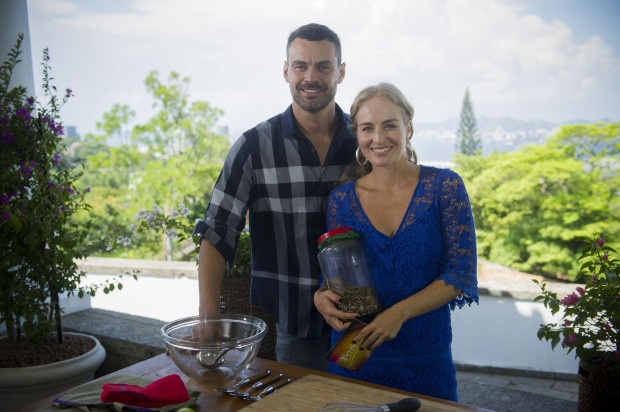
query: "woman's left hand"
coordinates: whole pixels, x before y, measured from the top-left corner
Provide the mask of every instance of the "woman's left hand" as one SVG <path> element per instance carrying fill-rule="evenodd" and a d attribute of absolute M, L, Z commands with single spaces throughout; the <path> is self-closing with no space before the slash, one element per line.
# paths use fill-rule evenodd
<path fill-rule="evenodd" d="M 360 348 L 372 350 L 376 349 L 384 343 L 396 337 L 401 328 L 403 323 L 403 319 L 397 307 L 392 306 L 379 314 L 365 327 L 359 332 L 354 341 L 360 342 Z"/>

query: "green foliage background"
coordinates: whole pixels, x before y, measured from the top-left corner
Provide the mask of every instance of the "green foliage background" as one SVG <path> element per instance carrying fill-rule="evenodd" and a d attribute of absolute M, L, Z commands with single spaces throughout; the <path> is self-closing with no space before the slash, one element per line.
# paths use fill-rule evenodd
<path fill-rule="evenodd" d="M 620 123 L 600 123 L 596 124 L 564 126 L 542 146 L 530 145 L 510 153 L 497 153 L 487 156 L 456 156 L 457 169 L 464 179 L 472 202 L 478 239 L 479 256 L 494 262 L 530 273 L 574 279 L 579 269 L 575 259 L 581 247 L 580 239 L 596 233 L 615 241 L 620 235 L 619 169 L 620 165 Z"/>
<path fill-rule="evenodd" d="M 127 106 L 116 103 L 97 125 L 97 133 L 87 135 L 84 140 L 73 144 L 73 156 L 86 162 L 85 172 L 80 183 L 91 187 L 92 194 L 88 199 L 92 207 L 90 214 L 82 214 L 77 221 L 84 223 L 91 220 L 93 228 L 88 236 L 103 239 L 115 239 L 121 236 L 130 237 L 130 225 L 136 224 L 136 214 L 142 210 L 149 210 L 157 204 L 168 216 L 182 203 L 191 211 L 190 217 L 192 221 L 204 215 L 210 194 L 230 144 L 228 138 L 215 132 L 214 127 L 222 112 L 205 101 L 189 102 L 189 80 L 174 72 L 169 75 L 166 82 L 161 81 L 157 72 L 153 71 L 147 77 L 144 84 L 153 100 L 154 113 L 145 123 L 131 125 L 136 112 Z M 143 232 L 127 247 L 115 247 L 111 250 L 103 244 L 96 255 L 132 258 L 165 259 L 190 259 L 193 251 L 191 242 L 181 243 L 155 232 Z M 117 145 L 108 145 L 109 141 L 116 141 Z"/>
<path fill-rule="evenodd" d="M 578 271 L 575 260 L 580 246 L 579 239 L 597 233 L 614 241 L 620 237 L 619 169 L 620 165 L 620 122 L 564 126 L 543 145 L 530 145 L 509 153 L 494 153 L 484 157 L 479 149 L 455 155 L 456 169 L 465 180 L 474 211 L 480 256 L 493 262 L 530 273 L 573 279 Z M 79 184 L 93 189 L 88 199 L 92 209 L 78 218 L 80 224 L 90 224 L 89 239 L 92 244 L 98 239 L 112 239 L 130 236 L 137 212 L 159 206 L 165 215 L 170 215 L 180 203 L 189 209 L 191 222 L 203 216 L 210 194 L 230 145 L 229 139 L 214 132 L 215 125 L 222 111 L 203 101 L 189 102 L 189 80 L 172 71 L 164 83 L 155 71 L 148 75 L 145 85 L 153 100 L 154 114 L 144 124 L 132 124 L 136 112 L 127 106 L 116 103 L 97 125 L 98 132 L 70 145 L 73 157 L 84 161 L 86 169 Z M 195 259 L 193 245 L 190 241 L 176 242 L 161 233 L 144 231 L 127 246 L 109 250 L 103 246 L 96 253 L 102 256 L 157 259 Z M 250 266 L 250 245 L 248 232 L 241 233 L 238 256 L 230 275 L 248 274 Z M 119 144 L 106 144 L 113 139 Z"/>

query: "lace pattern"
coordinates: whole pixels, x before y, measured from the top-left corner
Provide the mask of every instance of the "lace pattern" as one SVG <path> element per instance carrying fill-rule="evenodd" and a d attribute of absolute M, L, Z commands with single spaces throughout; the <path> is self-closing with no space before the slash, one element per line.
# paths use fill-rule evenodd
<path fill-rule="evenodd" d="M 442 279 L 462 292 L 459 296 L 440 308 L 410 320 L 404 324 L 397 337 L 374 353 L 370 360 L 381 351 L 382 362 L 388 364 L 391 357 L 395 362 L 390 368 L 369 361 L 354 377 L 407 390 L 451 399 L 456 393 L 456 381 L 452 375 L 453 367 L 450 348 L 452 337 L 450 311 L 478 301 L 476 242 L 472 212 L 468 196 L 461 178 L 452 170 L 421 166 L 419 182 L 405 215 L 396 233 L 391 238 L 376 230 L 366 215 L 356 195 L 354 182 L 349 182 L 333 190 L 328 201 L 327 217 L 329 229 L 344 226 L 350 227 L 361 235 L 375 288 L 382 307 L 386 308 L 426 287 L 435 280 Z M 426 367 L 416 371 L 410 367 L 398 367 L 406 358 L 415 364 L 421 353 L 434 353 L 438 348 L 443 348 L 447 357 L 440 362 L 444 367 Z M 333 371 L 351 376 L 350 372 L 336 366 Z M 334 333 L 333 340 L 337 340 L 340 334 Z M 396 375 L 400 384 L 394 381 Z M 449 388 L 446 393 L 444 385 Z"/>

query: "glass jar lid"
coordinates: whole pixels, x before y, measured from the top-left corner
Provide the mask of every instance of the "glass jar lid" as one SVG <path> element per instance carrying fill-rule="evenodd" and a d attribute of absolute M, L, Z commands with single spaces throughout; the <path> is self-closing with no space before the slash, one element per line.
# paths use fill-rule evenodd
<path fill-rule="evenodd" d="M 329 231 L 325 233 L 318 238 L 318 244 L 319 250 L 337 241 L 348 239 L 358 239 L 361 237 L 350 228 L 346 227 L 341 227 Z"/>

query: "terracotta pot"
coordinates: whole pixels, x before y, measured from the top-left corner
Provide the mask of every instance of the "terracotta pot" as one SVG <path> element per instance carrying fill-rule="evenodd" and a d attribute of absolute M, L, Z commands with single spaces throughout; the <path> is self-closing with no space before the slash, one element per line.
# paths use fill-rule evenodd
<path fill-rule="evenodd" d="M 16 410 L 20 407 L 75 386 L 93 380 L 96 369 L 104 362 L 106 354 L 105 350 L 98 340 L 92 336 L 65 332 L 65 335 L 84 336 L 95 340 L 95 347 L 88 352 L 78 357 L 44 365 L 18 368 L 0 368 L 0 399 L 2 399 L 2 410 L 11 411 Z"/>
<path fill-rule="evenodd" d="M 601 359 L 597 358 L 589 362 L 580 361 L 578 376 L 579 380 L 578 403 L 580 412 L 595 412 L 616 410 L 620 402 L 620 373 L 613 374 L 613 369 L 603 363 Z"/>

